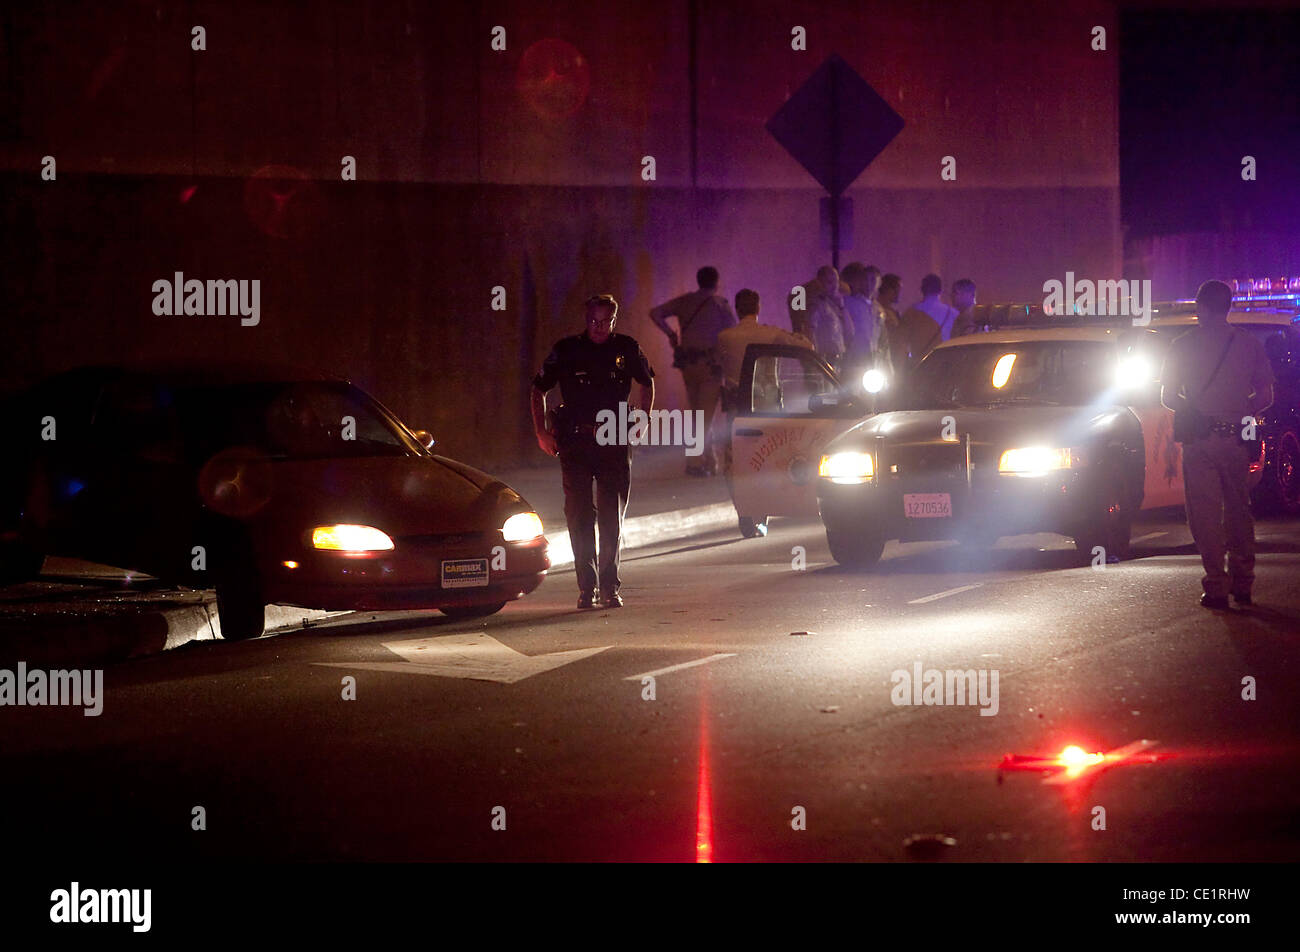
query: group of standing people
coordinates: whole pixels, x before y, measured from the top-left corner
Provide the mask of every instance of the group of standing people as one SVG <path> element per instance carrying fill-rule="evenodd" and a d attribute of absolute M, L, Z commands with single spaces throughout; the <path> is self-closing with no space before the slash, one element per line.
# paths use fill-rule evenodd
<path fill-rule="evenodd" d="M 718 269 L 704 266 L 697 273 L 698 288 L 652 308 L 649 316 L 673 346 L 674 364 L 683 374 L 689 409 L 702 411 L 707 436 L 703 457 L 685 468 L 688 475 L 709 476 L 719 472 L 719 442 L 712 439 L 713 419 L 720 404 L 725 411 L 731 394 L 737 387 L 745 348 L 750 343 L 783 343 L 811 347 L 835 369 L 851 378 L 872 366 L 883 371 L 895 382 L 903 381 L 920 360 L 942 341 L 975 331 L 976 284 L 968 277 L 952 284 L 949 304 L 942 301 L 943 282 L 932 273 L 922 279 L 920 300 L 900 313 L 901 279 L 874 266 L 853 261 L 840 272 L 830 264 L 820 268 L 813 279 L 793 289 L 787 300 L 792 332 L 758 322 L 759 294 L 747 287 L 736 294 L 736 310 L 719 290 Z M 668 322 L 675 317 L 676 329 Z"/>
<path fill-rule="evenodd" d="M 816 351 L 835 368 L 849 373 L 876 366 L 896 381 L 903 380 L 920 360 L 943 341 L 975 331 L 976 284 L 969 278 L 953 283 L 949 303 L 942 301 L 943 284 L 938 275 L 928 274 L 921 280 L 921 299 L 900 313 L 901 280 L 897 274 L 883 273 L 877 266 L 852 262 L 840 272 L 830 265 L 823 266 L 813 279 L 793 290 L 787 301 L 792 328 L 812 340 Z"/>

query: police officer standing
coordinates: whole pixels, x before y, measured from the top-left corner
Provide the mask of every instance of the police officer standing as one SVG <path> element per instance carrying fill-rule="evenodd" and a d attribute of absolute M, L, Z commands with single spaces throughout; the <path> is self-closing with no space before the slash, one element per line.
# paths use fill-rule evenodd
<path fill-rule="evenodd" d="M 713 421 L 721 393 L 722 375 L 717 362 L 716 346 L 719 333 L 737 323 L 727 300 L 718 291 L 720 277 L 716 268 L 707 265 L 697 271 L 698 290 L 679 296 L 650 310 L 650 318 L 668 338 L 674 353 L 674 367 L 681 369 L 690 411 L 703 411 L 705 440 L 702 465 L 686 465 L 686 474 L 693 476 L 711 476 L 717 474 L 717 452 L 713 435 Z M 668 317 L 677 317 L 680 334 L 667 323 Z"/>
<path fill-rule="evenodd" d="M 579 589 L 578 609 L 596 608 L 598 595 L 604 608 L 621 607 L 619 568 L 621 527 L 627 503 L 630 484 L 630 447 L 616 442 L 605 445 L 597 439 L 597 415 L 605 409 L 619 415 L 619 403 L 627 403 L 633 379 L 640 384 L 640 406 L 648 415 L 654 403 L 654 373 L 634 337 L 614 333 L 618 304 L 611 295 L 600 294 L 586 300 L 586 332 L 559 340 L 544 362 L 531 390 L 531 414 L 539 446 L 550 455 L 558 455 L 561 463 L 566 518 Z M 548 426 L 545 394 L 559 384 L 563 403 L 554 411 L 554 427 Z M 597 562 L 596 528 L 599 524 L 599 569 Z M 593 480 L 595 484 L 595 506 L 592 500 Z"/>
<path fill-rule="evenodd" d="M 1250 605 L 1254 576 L 1254 527 L 1250 509 L 1248 479 L 1251 445 L 1242 438 L 1248 433 L 1253 439 L 1253 417 L 1273 403 L 1273 374 L 1263 346 L 1252 334 L 1230 327 L 1227 320 L 1232 298 L 1231 289 L 1221 281 L 1208 281 L 1201 286 L 1196 297 L 1198 326 L 1173 341 L 1162 372 L 1162 403 L 1175 412 L 1175 436 L 1183 445 L 1182 457 L 1188 524 L 1204 566 L 1202 606 L 1226 611 L 1229 593 L 1240 605 Z"/>

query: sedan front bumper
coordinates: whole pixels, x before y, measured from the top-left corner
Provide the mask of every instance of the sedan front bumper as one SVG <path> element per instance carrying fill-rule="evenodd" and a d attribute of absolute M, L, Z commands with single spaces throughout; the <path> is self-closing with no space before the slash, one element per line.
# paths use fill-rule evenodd
<path fill-rule="evenodd" d="M 331 610 L 388 610 L 483 605 L 516 599 L 537 589 L 551 565 L 544 536 L 526 543 L 505 543 L 497 532 L 394 539 L 393 550 L 360 554 L 313 550 L 276 553 L 281 556 L 263 567 L 264 595 L 268 602 Z"/>

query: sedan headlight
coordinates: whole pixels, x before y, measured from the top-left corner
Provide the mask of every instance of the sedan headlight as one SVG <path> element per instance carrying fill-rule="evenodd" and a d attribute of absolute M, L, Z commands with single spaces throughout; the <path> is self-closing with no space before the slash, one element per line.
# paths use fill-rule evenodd
<path fill-rule="evenodd" d="M 1051 471 L 1072 467 L 1072 450 L 1067 448 L 1027 447 L 1010 449 L 1002 453 L 999 463 L 999 472 L 1022 476 L 1034 476 L 1043 475 Z"/>
<path fill-rule="evenodd" d="M 393 541 L 384 531 L 369 526 L 345 524 L 315 527 L 312 532 L 312 544 L 315 549 L 348 552 L 361 552 L 391 550 L 395 547 Z"/>
<path fill-rule="evenodd" d="M 853 484 L 862 483 L 874 476 L 874 462 L 870 453 L 860 452 L 841 452 L 821 457 L 817 474 L 838 484 Z"/>
<path fill-rule="evenodd" d="M 501 530 L 506 542 L 525 542 L 533 540 L 543 535 L 543 526 L 541 520 L 535 512 L 526 512 L 513 515 L 506 519 Z"/>

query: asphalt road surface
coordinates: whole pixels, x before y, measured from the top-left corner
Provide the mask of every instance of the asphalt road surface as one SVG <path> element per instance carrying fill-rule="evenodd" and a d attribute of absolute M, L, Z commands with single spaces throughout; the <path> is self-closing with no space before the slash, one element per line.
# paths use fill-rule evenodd
<path fill-rule="evenodd" d="M 556 573 L 537 593 L 486 620 L 455 623 L 433 613 L 363 615 L 251 643 L 208 642 L 106 669 L 103 715 L 85 718 L 79 708 L 0 708 L 6 780 L 0 799 L 10 847 L 90 859 L 523 860 L 1214 861 L 1297 860 L 1300 841 L 1300 525 L 1261 521 L 1256 607 L 1224 614 L 1198 607 L 1200 566 L 1177 514 L 1139 524 L 1136 561 L 1101 568 L 1075 567 L 1069 542 L 1056 536 L 1018 536 L 982 552 L 943 544 L 890 545 L 875 572 L 849 572 L 831 562 L 819 523 L 775 522 L 769 538 L 745 541 L 729 534 L 624 560 L 626 609 L 579 613 L 572 572 Z M 901 704 L 893 672 L 932 669 L 997 673 L 996 715 L 992 704 Z M 1088 752 L 1138 752 L 1080 772 L 998 770 L 1005 754 L 1053 757 L 1072 744 Z"/>

